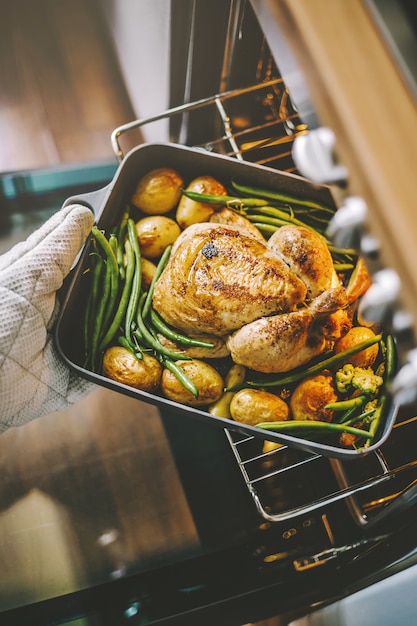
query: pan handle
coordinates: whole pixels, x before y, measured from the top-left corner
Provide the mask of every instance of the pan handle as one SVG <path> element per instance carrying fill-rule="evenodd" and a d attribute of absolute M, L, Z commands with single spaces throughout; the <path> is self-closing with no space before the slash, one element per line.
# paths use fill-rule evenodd
<path fill-rule="evenodd" d="M 110 191 L 112 184 L 110 183 L 106 186 L 97 190 L 83 194 L 71 196 L 64 201 L 63 206 L 64 207 L 74 204 L 77 204 L 85 206 L 93 212 L 96 221 L 106 200 L 107 196 Z M 63 283 L 58 293 L 59 299 L 63 302 L 65 299 L 70 285 L 73 279 L 74 270 L 82 254 L 84 247 L 83 247 L 78 254 L 68 275 L 64 279 Z"/>
<path fill-rule="evenodd" d="M 97 218 L 100 213 L 102 208 L 111 189 L 112 183 L 109 183 L 108 185 L 100 189 L 90 192 L 84 194 L 76 195 L 72 196 L 65 200 L 63 207 L 68 206 L 72 204 L 80 204 L 87 207 L 91 209 L 95 216 Z"/>

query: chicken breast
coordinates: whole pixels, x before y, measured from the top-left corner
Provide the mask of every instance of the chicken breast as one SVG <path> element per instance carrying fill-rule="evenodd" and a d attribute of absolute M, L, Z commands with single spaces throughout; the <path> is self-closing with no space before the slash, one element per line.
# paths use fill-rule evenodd
<path fill-rule="evenodd" d="M 291 310 L 306 299 L 306 287 L 284 262 L 268 249 L 265 243 L 233 228 L 209 223 L 200 223 L 191 226 L 184 230 L 174 245 L 168 262 L 155 286 L 153 301 L 154 308 L 168 323 L 181 330 L 194 333 L 206 333 L 222 336 L 259 318 L 283 311 Z"/>
<path fill-rule="evenodd" d="M 324 239 L 316 232 L 305 227 L 294 225 L 285 225 L 274 232 L 268 242 L 269 249 L 286 262 L 296 275 L 301 278 L 307 287 L 308 298 L 312 299 L 337 283 L 337 276 L 335 272 L 331 255 Z"/>

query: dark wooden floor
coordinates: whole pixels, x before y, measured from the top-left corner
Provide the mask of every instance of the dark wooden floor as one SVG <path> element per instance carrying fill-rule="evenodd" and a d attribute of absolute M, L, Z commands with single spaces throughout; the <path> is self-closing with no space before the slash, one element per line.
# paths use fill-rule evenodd
<path fill-rule="evenodd" d="M 111 131 L 116 127 L 135 118 L 119 72 L 111 42 L 100 14 L 100 3 L 92 0 L 0 0 L 0 152 L 0 172 L 49 166 L 57 164 L 106 159 L 113 156 L 110 141 Z"/>

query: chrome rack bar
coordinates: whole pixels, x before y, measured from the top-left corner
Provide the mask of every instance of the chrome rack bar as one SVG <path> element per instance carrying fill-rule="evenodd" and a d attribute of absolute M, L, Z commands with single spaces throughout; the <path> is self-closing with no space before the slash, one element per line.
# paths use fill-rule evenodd
<path fill-rule="evenodd" d="M 224 126 L 225 137 L 231 145 L 232 152 L 238 159 L 243 160 L 241 151 L 236 142 L 236 138 L 241 131 L 236 132 L 232 129 L 230 117 L 225 108 L 226 103 L 236 98 L 259 93 L 263 90 L 281 88 L 280 92 L 275 95 L 287 104 L 288 94 L 281 78 L 277 78 L 243 88 L 232 90 L 171 108 L 158 114 L 126 123 L 114 129 L 111 135 L 111 142 L 114 153 L 120 163 L 125 156 L 120 141 L 122 136 L 128 132 L 146 125 L 206 107 L 215 106 L 219 113 Z M 275 122 L 290 122 L 295 116 L 286 114 L 286 107 L 280 101 L 279 114 Z M 301 124 L 293 126 L 288 124 L 291 134 L 295 135 L 299 132 L 306 132 L 306 126 Z M 254 127 L 246 130 L 257 130 L 268 125 L 263 125 L 258 128 Z M 287 136 L 289 131 L 286 129 Z"/>
<path fill-rule="evenodd" d="M 367 515 L 361 510 L 356 500 L 351 498 L 361 492 L 377 486 L 384 482 L 393 480 L 406 471 L 412 469 L 417 470 L 417 460 L 412 461 L 390 469 L 383 453 L 379 450 L 373 451 L 372 455 L 381 470 L 356 483 L 350 485 L 342 464 L 338 459 L 327 459 L 329 466 L 336 478 L 340 488 L 310 502 L 305 502 L 301 505 L 276 513 L 272 512 L 274 504 L 271 497 L 271 501 L 267 500 L 265 494 L 261 495 L 260 487 L 269 480 L 287 473 L 289 478 L 291 472 L 304 464 L 313 464 L 323 460 L 322 455 L 307 453 L 296 460 L 271 471 L 267 466 L 262 474 L 251 476 L 250 464 L 268 460 L 275 455 L 284 453 L 289 448 L 284 445 L 271 451 L 259 454 L 246 456 L 240 450 L 257 439 L 253 437 L 237 438 L 241 435 L 227 430 L 225 432 L 249 492 L 253 499 L 258 511 L 264 519 L 270 522 L 283 522 L 306 514 L 344 499 L 348 500 L 348 507 L 363 526 L 369 522 Z M 417 423 L 416 417 L 395 425 L 395 430 L 403 429 L 408 425 Z M 409 487 L 400 490 L 394 496 L 390 496 L 385 500 L 392 502 Z M 353 463 L 360 463 L 364 461 L 359 459 Z"/>

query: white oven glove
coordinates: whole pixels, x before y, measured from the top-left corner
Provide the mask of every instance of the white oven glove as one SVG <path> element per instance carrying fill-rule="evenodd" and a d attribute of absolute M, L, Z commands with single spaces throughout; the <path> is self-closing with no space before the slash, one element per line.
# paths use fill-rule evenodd
<path fill-rule="evenodd" d="M 70 270 L 93 225 L 94 217 L 90 209 L 79 205 L 71 205 L 61 209 L 23 242 L 17 244 L 9 251 L 0 257 L 0 433 L 11 426 L 18 426 L 47 413 L 63 410 L 86 395 L 94 386 L 73 374 L 60 358 L 55 348 L 51 331 L 57 316 L 59 304 L 56 294 Z"/>

